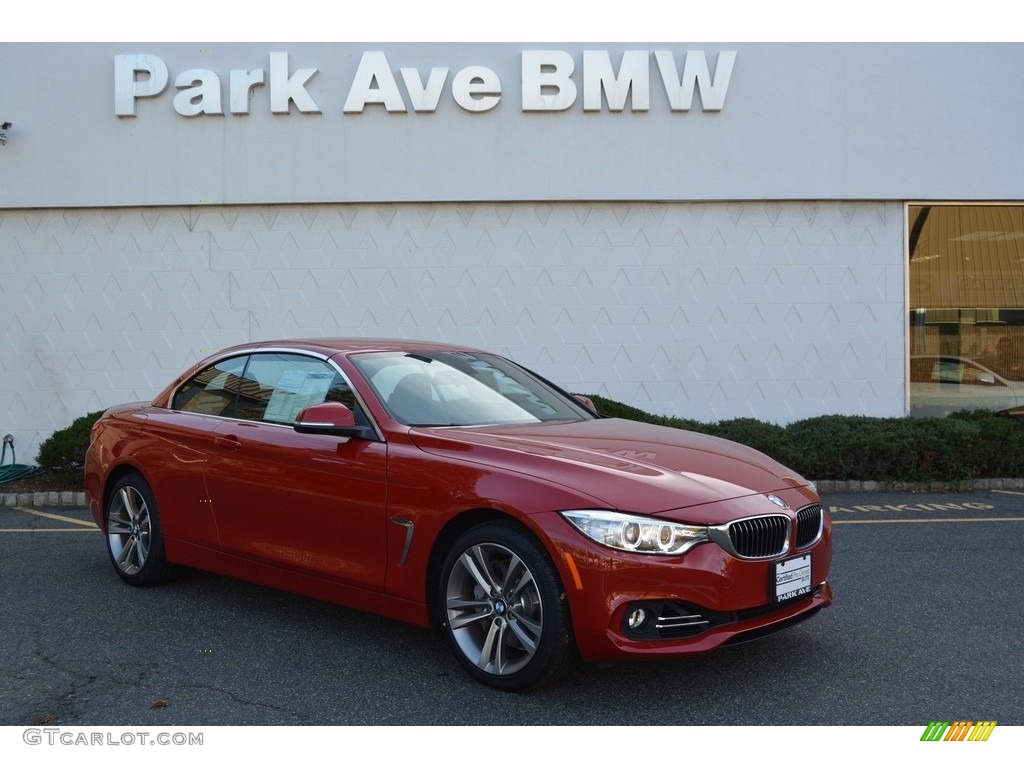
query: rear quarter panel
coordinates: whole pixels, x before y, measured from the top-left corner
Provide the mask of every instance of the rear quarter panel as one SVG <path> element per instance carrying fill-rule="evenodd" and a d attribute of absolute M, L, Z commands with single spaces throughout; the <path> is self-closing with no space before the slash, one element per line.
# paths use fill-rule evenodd
<path fill-rule="evenodd" d="M 212 417 L 172 412 L 150 407 L 137 410 L 112 413 L 106 417 L 87 454 L 86 469 L 86 487 L 91 513 L 100 527 L 105 530 L 105 507 L 111 490 L 121 476 L 131 471 L 141 475 L 152 489 L 163 528 L 168 558 L 174 560 L 174 542 L 178 540 L 213 547 L 220 546 L 204 475 L 206 454 L 212 445 L 212 431 L 219 420 Z"/>

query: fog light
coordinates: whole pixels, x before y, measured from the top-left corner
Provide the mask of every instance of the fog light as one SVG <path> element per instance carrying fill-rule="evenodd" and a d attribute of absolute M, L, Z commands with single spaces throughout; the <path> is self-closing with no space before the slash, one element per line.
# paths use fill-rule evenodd
<path fill-rule="evenodd" d="M 627 621 L 628 627 L 632 630 L 638 630 L 646 621 L 648 615 L 646 609 L 639 607 L 634 609 L 629 615 Z"/>

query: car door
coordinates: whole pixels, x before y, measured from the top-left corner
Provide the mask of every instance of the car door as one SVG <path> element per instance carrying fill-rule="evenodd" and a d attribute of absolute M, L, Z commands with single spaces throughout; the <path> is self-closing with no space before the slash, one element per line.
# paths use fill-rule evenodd
<path fill-rule="evenodd" d="M 245 371 L 234 419 L 223 421 L 214 432 L 212 452 L 207 463 L 207 483 L 222 547 L 227 553 L 282 568 L 332 579 L 382 592 L 385 572 L 385 519 L 387 452 L 383 441 L 297 433 L 291 426 L 302 408 L 330 400 L 341 401 L 358 412 L 358 419 L 366 420 L 345 377 L 328 361 L 296 352 L 253 352 Z"/>
<path fill-rule="evenodd" d="M 219 360 L 195 373 L 177 389 L 167 409 L 152 408 L 147 411 L 145 432 L 152 442 L 136 449 L 136 459 L 147 468 L 147 476 L 162 514 L 164 534 L 167 538 L 212 548 L 219 548 L 219 539 L 205 476 L 206 463 L 213 446 L 214 432 L 233 411 L 248 356 L 242 355 Z"/>

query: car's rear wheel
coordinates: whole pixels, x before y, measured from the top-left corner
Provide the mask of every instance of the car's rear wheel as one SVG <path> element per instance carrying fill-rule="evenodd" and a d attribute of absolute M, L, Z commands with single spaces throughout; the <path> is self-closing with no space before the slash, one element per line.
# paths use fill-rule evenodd
<path fill-rule="evenodd" d="M 490 686 L 506 690 L 523 690 L 550 682 L 564 672 L 577 657 L 567 600 L 558 574 L 546 552 L 530 534 L 511 524 L 488 523 L 469 530 L 456 541 L 444 564 L 440 586 L 440 602 L 445 630 L 456 658 L 472 677 Z"/>
<path fill-rule="evenodd" d="M 120 478 L 108 497 L 106 516 L 108 553 L 117 573 L 124 581 L 136 586 L 148 586 L 162 583 L 173 575 L 172 567 L 167 563 L 164 553 L 162 527 L 156 503 L 151 488 L 141 476 L 133 473 Z"/>

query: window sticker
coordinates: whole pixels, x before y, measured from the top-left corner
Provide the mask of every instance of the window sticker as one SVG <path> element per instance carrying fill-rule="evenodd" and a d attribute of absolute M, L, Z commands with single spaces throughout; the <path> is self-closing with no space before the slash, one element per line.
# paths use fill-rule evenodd
<path fill-rule="evenodd" d="M 299 369 L 284 371 L 276 386 L 265 411 L 264 420 L 281 423 L 293 423 L 298 414 L 306 407 L 324 402 L 328 391 L 334 378 L 334 373 L 326 371 L 306 371 Z"/>

